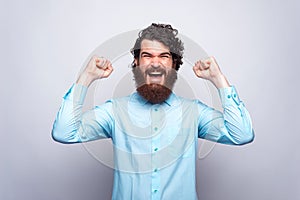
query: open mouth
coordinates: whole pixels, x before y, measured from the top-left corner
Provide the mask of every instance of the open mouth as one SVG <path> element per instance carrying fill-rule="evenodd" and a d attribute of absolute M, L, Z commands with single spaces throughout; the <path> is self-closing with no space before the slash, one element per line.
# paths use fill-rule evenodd
<path fill-rule="evenodd" d="M 157 71 L 148 73 L 149 76 L 154 77 L 159 77 L 163 75 L 165 73 L 161 72 L 155 72 Z"/>
<path fill-rule="evenodd" d="M 164 80 L 164 77 L 165 73 L 161 71 L 152 71 L 148 73 L 147 72 L 148 79 L 147 79 L 148 84 L 151 83 L 163 84 Z"/>

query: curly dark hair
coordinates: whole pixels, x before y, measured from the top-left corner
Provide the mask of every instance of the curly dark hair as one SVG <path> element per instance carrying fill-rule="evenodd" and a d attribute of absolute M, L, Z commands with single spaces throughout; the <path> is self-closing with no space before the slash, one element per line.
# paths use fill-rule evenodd
<path fill-rule="evenodd" d="M 182 61 L 184 48 L 183 43 L 177 36 L 178 32 L 175 28 L 174 30 L 171 25 L 167 24 L 160 24 L 152 23 L 150 26 L 144 29 L 139 32 L 138 37 L 133 48 L 131 50 L 132 55 L 133 53 L 134 59 L 140 60 L 139 59 L 141 47 L 141 42 L 145 39 L 151 40 L 155 40 L 162 43 L 170 49 L 170 52 L 172 56 L 173 62 L 175 65 L 175 70 L 178 70 L 183 63 Z M 132 67 L 136 67 L 136 66 L 133 60 Z"/>

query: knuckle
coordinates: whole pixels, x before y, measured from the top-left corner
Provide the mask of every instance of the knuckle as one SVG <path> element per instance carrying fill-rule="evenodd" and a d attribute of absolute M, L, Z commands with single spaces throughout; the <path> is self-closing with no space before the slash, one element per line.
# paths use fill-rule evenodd
<path fill-rule="evenodd" d="M 94 60 L 99 58 L 95 53 L 92 57 L 93 60 L 94 58 Z"/>

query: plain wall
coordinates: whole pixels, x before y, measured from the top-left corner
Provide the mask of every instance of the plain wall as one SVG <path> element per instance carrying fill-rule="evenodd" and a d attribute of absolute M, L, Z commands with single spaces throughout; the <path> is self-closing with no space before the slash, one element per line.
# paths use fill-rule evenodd
<path fill-rule="evenodd" d="M 34 200 L 88 200 L 109 199 L 112 191 L 113 171 L 94 158 L 81 144 L 65 145 L 54 142 L 51 137 L 52 124 L 65 93 L 75 80 L 82 65 L 93 50 L 102 43 L 114 36 L 124 32 L 143 28 L 154 22 L 170 23 L 182 33 L 195 41 L 210 55 L 215 56 L 223 72 L 232 84 L 236 86 L 240 96 L 251 114 L 256 137 L 254 142 L 248 145 L 239 147 L 216 145 L 208 156 L 198 161 L 197 180 L 198 197 L 203 200 L 259 200 L 300 199 L 300 166 L 299 95 L 299 79 L 300 67 L 299 56 L 300 4 L 298 0 L 274 1 L 251 0 L 247 1 L 230 0 L 226 1 L 217 0 L 203 1 L 119 1 L 79 1 L 65 0 L 59 1 L 14 0 L 0 2 L 1 37 L 0 44 L 1 73 L 0 78 L 1 109 L 0 116 L 0 200 Z M 192 76 L 187 78 L 194 81 L 196 77 Z M 129 67 L 127 62 L 123 67 Z"/>

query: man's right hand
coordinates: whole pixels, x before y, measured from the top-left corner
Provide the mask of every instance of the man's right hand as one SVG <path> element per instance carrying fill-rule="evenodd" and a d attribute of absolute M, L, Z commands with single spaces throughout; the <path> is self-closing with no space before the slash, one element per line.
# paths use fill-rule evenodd
<path fill-rule="evenodd" d="M 82 73 L 80 75 L 76 83 L 79 84 L 83 85 L 88 87 L 92 82 L 98 79 L 105 78 L 109 77 L 113 70 L 113 69 L 112 65 L 110 61 L 102 57 L 97 57 L 99 56 L 94 55 L 90 60 L 89 62 Z"/>

